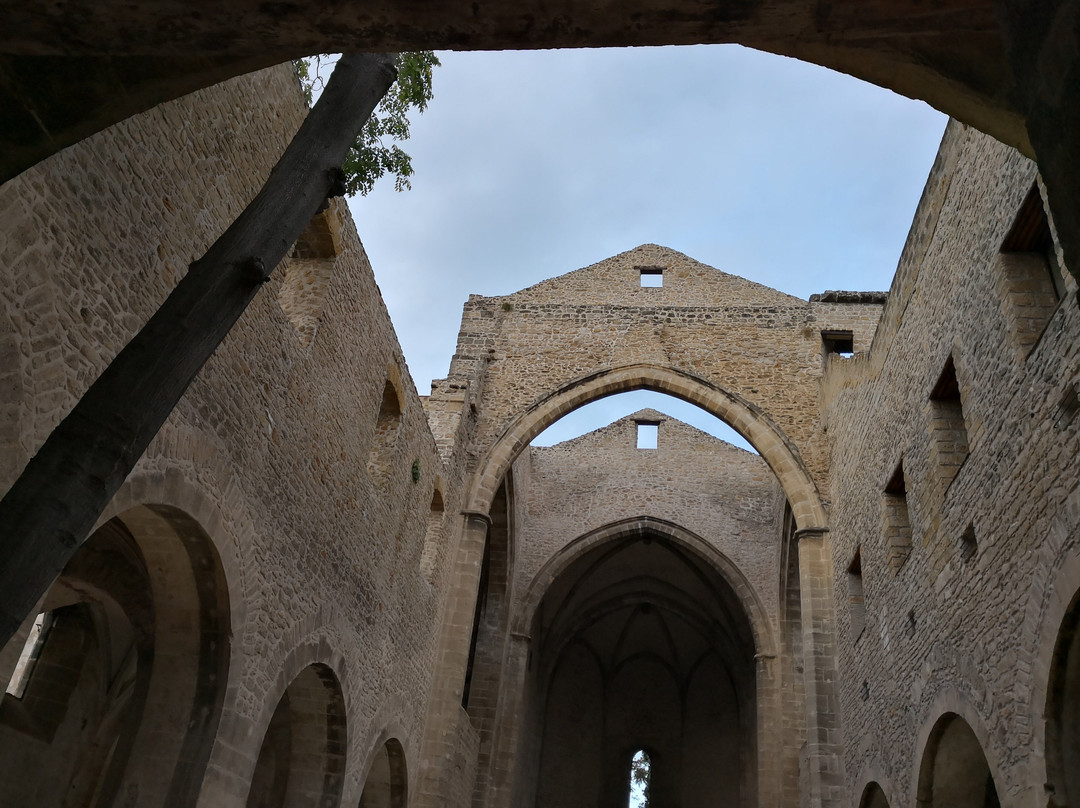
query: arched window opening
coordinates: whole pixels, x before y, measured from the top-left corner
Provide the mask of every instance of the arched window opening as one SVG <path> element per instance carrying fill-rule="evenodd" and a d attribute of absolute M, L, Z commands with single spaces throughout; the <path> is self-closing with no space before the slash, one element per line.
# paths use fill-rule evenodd
<path fill-rule="evenodd" d="M 629 797 L 628 808 L 650 808 L 650 789 L 652 774 L 652 758 L 645 749 L 639 749 L 632 755 L 629 770 Z"/>
<path fill-rule="evenodd" d="M 392 379 L 388 378 L 384 387 L 369 454 L 368 471 L 377 487 L 385 491 L 388 487 L 396 457 L 395 451 L 402 418 L 402 410 L 401 397 Z"/>
<path fill-rule="evenodd" d="M 330 284 L 336 258 L 342 251 L 340 206 L 335 204 L 313 217 L 295 244 L 286 264 L 278 299 L 282 310 L 296 329 L 302 346 L 307 347 L 315 337 Z"/>
<path fill-rule="evenodd" d="M 550 446 L 576 438 L 612 424 L 633 414 L 637 419 L 635 423 L 656 427 L 664 416 L 684 423 L 742 449 L 757 453 L 752 445 L 729 425 L 699 406 L 667 394 L 649 390 L 638 390 L 613 395 L 590 402 L 567 414 L 549 426 L 532 441 L 533 446 Z M 647 414 L 653 411 L 662 418 L 650 420 Z M 635 439 L 639 431 L 635 428 Z M 653 444 L 647 448 L 657 448 Z"/>
<path fill-rule="evenodd" d="M 22 699 L 40 656 L 53 622 L 54 616 L 52 612 L 40 613 L 32 625 L 5 692 L 19 699 Z"/>
<path fill-rule="evenodd" d="M 444 502 L 441 491 L 436 487 L 433 493 L 428 516 L 420 564 L 421 572 L 427 580 L 432 581 L 434 577 L 443 535 Z"/>

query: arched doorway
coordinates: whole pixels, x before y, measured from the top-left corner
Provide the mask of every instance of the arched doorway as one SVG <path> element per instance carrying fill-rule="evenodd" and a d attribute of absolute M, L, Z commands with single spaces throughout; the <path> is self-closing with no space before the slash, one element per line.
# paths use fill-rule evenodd
<path fill-rule="evenodd" d="M 1048 794 L 1052 806 L 1070 806 L 1080 801 L 1080 590 L 1074 594 L 1060 627 L 1055 644 L 1047 691 L 1047 714 L 1046 737 Z"/>
<path fill-rule="evenodd" d="M 246 808 L 296 808 L 313 805 L 329 808 L 339 805 L 344 780 L 346 740 L 346 725 L 344 699 L 336 676 L 327 665 L 315 664 L 303 669 L 282 694 L 266 729 L 249 790 Z"/>
<path fill-rule="evenodd" d="M 39 610 L 0 653 L 0 669 L 8 682 L 0 718 L 0 804 L 110 806 L 123 794 L 146 803 L 174 806 L 195 804 L 220 715 L 229 656 L 229 605 L 226 584 L 215 548 L 196 521 L 172 507 L 154 505 L 136 507 L 106 522 L 83 544 L 45 596 Z"/>
<path fill-rule="evenodd" d="M 1001 808 L 994 780 L 984 753 L 976 735 L 966 720 L 955 713 L 947 713 L 937 721 L 929 736 L 920 768 L 917 804 L 922 808 Z"/>
<path fill-rule="evenodd" d="M 589 549 L 555 576 L 535 612 L 532 632 L 534 652 L 529 686 L 533 689 L 535 752 L 531 770 L 522 776 L 532 782 L 535 807 L 625 808 L 629 800 L 631 760 L 641 749 L 648 752 L 650 805 L 740 806 L 757 805 L 757 696 L 754 631 L 735 588 L 702 556 L 657 531 L 630 531 Z"/>

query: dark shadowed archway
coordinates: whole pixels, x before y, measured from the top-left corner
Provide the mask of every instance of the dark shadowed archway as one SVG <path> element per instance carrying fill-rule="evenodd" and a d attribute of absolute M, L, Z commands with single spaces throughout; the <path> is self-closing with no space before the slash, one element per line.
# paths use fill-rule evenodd
<path fill-rule="evenodd" d="M 301 670 L 281 696 L 265 732 L 248 793 L 247 808 L 300 808 L 304 806 L 335 808 L 340 802 L 345 773 L 346 727 L 344 700 L 340 685 L 333 671 L 324 664 L 313 664 Z"/>
<path fill-rule="evenodd" d="M 0 654 L 0 671 L 8 678 L 18 656 L 24 657 L 10 681 L 0 714 L 0 804 L 99 806 L 111 805 L 120 793 L 145 803 L 176 807 L 195 804 L 221 713 L 229 658 L 229 598 L 217 551 L 198 523 L 184 512 L 161 504 L 130 508 L 99 527 L 73 557 L 27 623 Z M 30 625 L 40 626 L 30 637 Z"/>
<path fill-rule="evenodd" d="M 927 740 L 919 772 L 917 804 L 920 808 L 1000 808 L 1000 803 L 992 774 L 977 736 L 965 719 L 955 713 L 946 713 L 937 720 Z"/>
<path fill-rule="evenodd" d="M 1046 726 L 1047 788 L 1050 805 L 1062 808 L 1080 803 L 1080 591 L 1074 594 L 1058 632 L 1047 689 Z"/>
<path fill-rule="evenodd" d="M 881 787 L 875 782 L 871 782 L 864 788 L 861 799 L 859 804 L 859 808 L 889 808 L 889 803 Z"/>
<path fill-rule="evenodd" d="M 722 574 L 701 555 L 662 531 L 630 529 L 590 546 L 555 575 L 534 612 L 532 631 L 534 652 L 529 680 L 533 693 L 533 734 L 540 739 L 532 760 L 520 773 L 527 803 L 545 807 L 624 808 L 629 795 L 629 761 L 636 750 L 647 749 L 652 762 L 650 794 L 654 805 L 747 806 L 758 804 L 758 700 L 754 630 L 740 596 Z"/>
<path fill-rule="evenodd" d="M 398 739 L 390 738 L 376 751 L 375 757 L 369 768 L 360 799 L 359 808 L 405 808 L 407 801 L 407 772 L 404 750 Z"/>

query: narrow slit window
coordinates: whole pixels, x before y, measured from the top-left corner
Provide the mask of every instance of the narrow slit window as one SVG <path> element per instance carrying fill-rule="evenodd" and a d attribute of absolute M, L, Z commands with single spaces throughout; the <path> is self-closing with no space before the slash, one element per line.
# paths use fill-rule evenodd
<path fill-rule="evenodd" d="M 640 279 L 640 286 L 643 288 L 663 288 L 663 269 L 659 267 L 639 267 Z"/>
<path fill-rule="evenodd" d="M 652 759 L 644 749 L 640 749 L 633 754 L 630 762 L 629 783 L 629 795 L 628 808 L 648 808 L 650 801 L 650 790 L 652 771 Z"/>
<path fill-rule="evenodd" d="M 1038 186 L 1034 184 L 1017 213 L 1011 228 L 1001 244 L 996 281 L 999 298 L 1010 327 L 1010 334 L 1021 358 L 1025 358 L 1038 341 L 1064 293 L 1064 277 Z"/>
<path fill-rule="evenodd" d="M 637 449 L 658 449 L 658 435 L 659 423 L 651 422 L 637 422 Z"/>
<path fill-rule="evenodd" d="M 54 615 L 50 612 L 46 612 L 38 615 L 28 635 L 12 676 L 6 688 L 6 693 L 21 699 L 24 695 L 52 624 Z"/>
<path fill-rule="evenodd" d="M 950 355 L 930 395 L 930 405 L 931 457 L 942 495 L 948 488 L 968 454 L 968 437 L 959 384 L 957 379 L 953 357 Z"/>
<path fill-rule="evenodd" d="M 970 523 L 961 538 L 961 558 L 966 561 L 973 559 L 976 555 L 978 550 L 978 543 L 974 523 Z"/>
<path fill-rule="evenodd" d="M 896 468 L 885 488 L 883 507 L 883 518 L 887 561 L 894 574 L 898 573 L 911 553 L 912 545 L 912 532 L 908 506 L 906 484 L 902 461 Z"/>
<path fill-rule="evenodd" d="M 429 582 L 433 580 L 443 535 L 444 501 L 440 490 L 436 488 L 433 493 L 428 518 L 421 558 L 421 572 Z"/>
<path fill-rule="evenodd" d="M 388 378 L 385 385 L 372 439 L 368 463 L 368 470 L 373 480 L 379 488 L 386 490 L 390 480 L 395 458 L 395 449 L 402 419 L 401 397 L 395 384 Z"/>
<path fill-rule="evenodd" d="M 847 571 L 848 599 L 852 642 L 858 641 L 865 627 L 865 609 L 863 585 L 863 578 L 861 566 L 861 549 L 857 549 Z"/>

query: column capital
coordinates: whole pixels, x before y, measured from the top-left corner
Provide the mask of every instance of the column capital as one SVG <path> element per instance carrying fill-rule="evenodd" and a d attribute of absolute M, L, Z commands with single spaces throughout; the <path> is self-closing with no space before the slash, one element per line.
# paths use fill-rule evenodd
<path fill-rule="evenodd" d="M 823 538 L 830 533 L 829 527 L 808 527 L 795 530 L 793 537 L 797 542 L 805 538 L 808 539 Z"/>
<path fill-rule="evenodd" d="M 462 510 L 461 513 L 466 519 L 468 521 L 475 519 L 483 522 L 485 526 L 490 526 L 492 521 L 490 515 L 482 511 L 470 510 Z"/>

